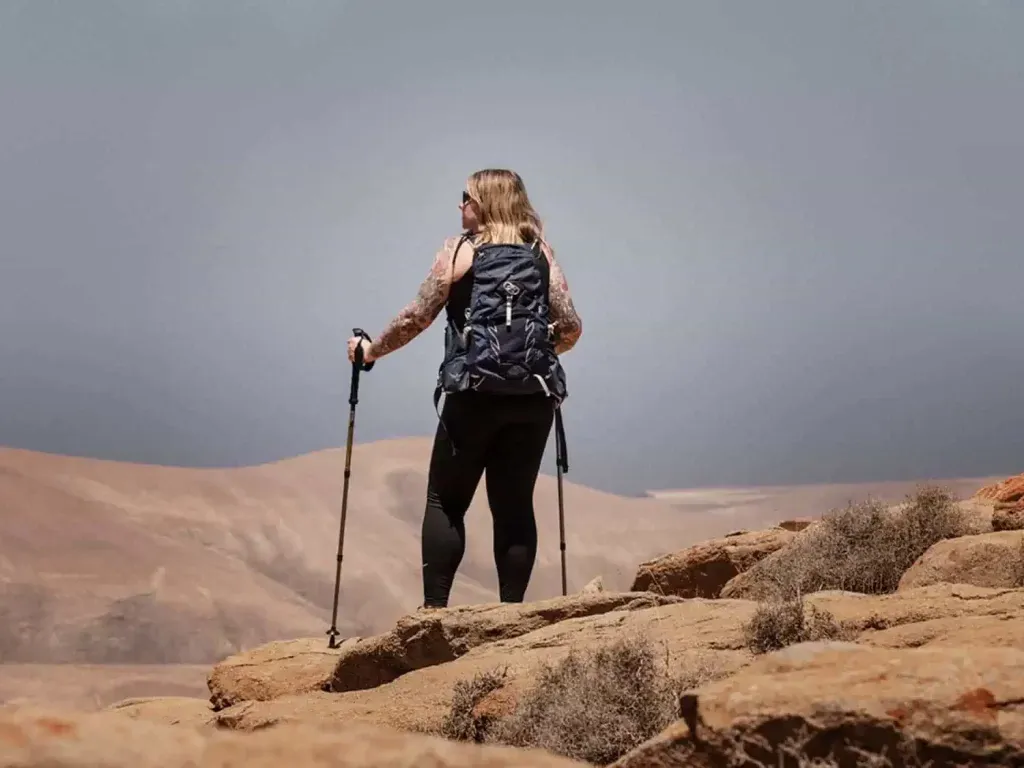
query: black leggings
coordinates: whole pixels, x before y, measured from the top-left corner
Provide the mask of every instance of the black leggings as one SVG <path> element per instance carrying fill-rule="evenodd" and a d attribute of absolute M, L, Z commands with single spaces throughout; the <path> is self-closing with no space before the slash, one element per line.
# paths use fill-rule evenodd
<path fill-rule="evenodd" d="M 553 401 L 544 395 L 504 396 L 470 392 L 447 395 L 435 436 L 429 470 L 426 506 L 422 527 L 424 606 L 445 607 L 465 549 L 464 518 L 485 469 L 487 495 L 494 527 L 493 542 L 501 602 L 522 602 L 533 568 L 538 541 L 533 506 L 534 489 L 553 419 Z"/>

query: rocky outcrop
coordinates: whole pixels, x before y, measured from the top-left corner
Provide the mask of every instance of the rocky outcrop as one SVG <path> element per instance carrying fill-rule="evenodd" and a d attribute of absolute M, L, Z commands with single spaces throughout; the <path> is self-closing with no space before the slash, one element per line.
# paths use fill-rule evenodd
<path fill-rule="evenodd" d="M 412 765 L 438 768 L 570 768 L 583 765 L 539 751 L 451 742 L 441 738 L 343 722 L 333 722 L 329 730 L 299 723 L 258 733 L 244 734 L 172 726 L 106 714 L 77 714 L 15 709 L 0 711 L 0 765 L 15 768 L 212 768 L 228 766 L 310 768 L 405 768 Z"/>
<path fill-rule="evenodd" d="M 245 701 L 217 713 L 216 724 L 222 728 L 253 730 L 288 722 L 314 722 L 357 721 L 417 731 L 436 732 L 450 707 L 454 685 L 461 680 L 469 680 L 479 673 L 505 671 L 505 684 L 498 698 L 511 705 L 537 679 L 545 665 L 557 663 L 573 649 L 595 648 L 620 637 L 643 633 L 650 638 L 671 662 L 674 671 L 695 680 L 704 680 L 739 670 L 754 657 L 745 646 L 742 627 L 756 606 L 742 601 L 677 600 L 673 603 L 628 611 L 618 611 L 555 622 L 520 636 L 481 644 L 453 661 L 409 672 L 388 683 L 374 688 L 340 693 L 323 693 L 285 696 L 271 701 Z"/>
<path fill-rule="evenodd" d="M 1024 615 L 1000 614 L 946 617 L 908 623 L 863 635 L 858 639 L 861 643 L 880 647 L 897 648 L 910 648 L 939 646 L 962 647 L 1009 647 L 1024 651 Z"/>
<path fill-rule="evenodd" d="M 212 724 L 214 715 L 210 702 L 203 699 L 188 697 L 142 697 L 123 700 L 107 707 L 104 711 L 117 713 L 132 718 L 171 725 L 204 726 Z"/>
<path fill-rule="evenodd" d="M 207 681 L 213 709 L 221 709 L 239 701 L 275 699 L 283 695 L 328 690 L 340 656 L 359 642 L 358 638 L 344 640 L 337 649 L 329 649 L 327 638 L 306 638 L 297 640 L 273 642 L 227 658 L 212 668 Z"/>
<path fill-rule="evenodd" d="M 896 756 L 909 747 L 914 749 L 919 765 L 1020 765 L 1024 759 L 1024 651 L 1007 648 L 974 648 L 950 647 L 897 650 L 827 642 L 795 645 L 764 657 L 735 675 L 684 695 L 681 701 L 682 720 L 613 764 L 618 768 L 678 765 L 704 766 L 738 764 L 731 761 L 743 753 L 752 765 L 798 764 L 792 755 L 799 752 L 804 760 L 832 758 L 838 765 L 857 765 L 864 754 Z"/>
<path fill-rule="evenodd" d="M 288 695 L 319 691 L 338 693 L 372 689 L 395 680 L 412 671 L 453 661 L 479 646 L 524 635 L 543 627 L 573 619 L 621 611 L 631 611 L 668 604 L 680 599 L 645 593 L 620 593 L 600 592 L 561 597 L 533 603 L 476 605 L 424 611 L 400 619 L 392 631 L 374 637 L 347 639 L 336 652 L 328 649 L 326 639 L 270 644 L 229 658 L 214 668 L 209 678 L 211 701 L 217 711 L 245 701 L 267 701 Z"/>
<path fill-rule="evenodd" d="M 639 567 L 631 588 L 634 591 L 645 591 L 688 598 L 696 597 L 715 598 L 720 596 L 723 588 L 729 581 L 787 544 L 794 536 L 793 532 L 780 528 L 753 532 L 741 531 L 722 538 L 706 541 L 672 554 L 642 563 Z"/>
<path fill-rule="evenodd" d="M 743 627 L 758 607 L 752 601 L 692 599 L 638 610 L 614 612 L 556 622 L 519 636 L 480 644 L 453 661 L 413 671 L 377 688 L 338 693 L 287 695 L 271 701 L 245 701 L 215 714 L 217 727 L 252 730 L 289 722 L 364 722 L 417 731 L 437 731 L 450 706 L 455 683 L 494 670 L 505 671 L 505 685 L 486 700 L 486 706 L 506 713 L 536 680 L 545 665 L 557 663 L 573 649 L 594 648 L 630 634 L 644 634 L 653 641 L 675 672 L 696 684 L 739 672 L 756 658 L 746 645 Z M 816 592 L 805 598 L 807 605 L 831 613 L 859 643 L 897 649 L 925 644 L 948 645 L 968 639 L 968 635 L 954 633 L 957 627 L 972 627 L 996 645 L 1015 647 L 1012 627 L 1024 622 L 1024 590 L 1003 590 L 951 584 L 938 584 L 888 595 L 875 596 L 833 591 Z"/>
<path fill-rule="evenodd" d="M 1024 590 L 987 588 L 961 584 L 940 583 L 884 595 L 867 595 L 858 593 L 835 591 L 824 591 L 805 596 L 806 603 L 828 611 L 841 623 L 857 635 L 857 642 L 870 643 L 875 633 L 894 628 L 938 620 L 963 620 L 969 617 L 1011 618 L 1024 615 Z"/>
<path fill-rule="evenodd" d="M 957 583 L 996 588 L 1011 588 L 1024 586 L 1024 531 L 999 531 L 943 540 L 930 547 L 900 578 L 899 590 L 910 589 L 938 583 Z"/>
<path fill-rule="evenodd" d="M 975 493 L 974 498 L 991 502 L 997 510 L 1009 510 L 1024 511 L 1024 473 L 1006 479 L 1002 481 L 982 488 Z"/>

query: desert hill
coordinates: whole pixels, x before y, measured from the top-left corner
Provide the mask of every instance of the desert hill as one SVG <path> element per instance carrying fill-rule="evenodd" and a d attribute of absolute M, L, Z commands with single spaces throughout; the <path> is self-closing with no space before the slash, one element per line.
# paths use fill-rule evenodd
<path fill-rule="evenodd" d="M 343 450 L 327 450 L 258 466 L 222 469 L 177 468 L 71 457 L 0 448 L 0 660 L 7 662 L 138 664 L 203 664 L 273 639 L 322 634 L 329 626 L 344 459 Z M 430 444 L 428 439 L 400 439 L 355 446 L 339 616 L 343 636 L 379 632 L 420 603 L 419 536 Z M 792 509 L 757 506 L 686 514 L 656 499 L 619 497 L 565 481 L 570 590 L 601 574 L 609 588 L 627 588 L 639 561 L 663 552 L 666 540 L 680 546 L 742 527 L 760 527 L 795 513 Z M 453 604 L 487 602 L 496 592 L 486 497 L 482 485 L 467 520 L 468 547 L 453 593 Z M 541 547 L 528 600 L 560 593 L 556 482 L 552 476 L 541 476 L 535 496 Z"/>

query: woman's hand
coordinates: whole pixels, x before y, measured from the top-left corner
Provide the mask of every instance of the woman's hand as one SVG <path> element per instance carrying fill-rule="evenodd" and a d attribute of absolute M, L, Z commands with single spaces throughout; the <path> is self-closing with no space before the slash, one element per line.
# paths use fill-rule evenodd
<path fill-rule="evenodd" d="M 355 363 L 356 351 L 357 347 L 362 346 L 362 361 L 364 364 L 373 362 L 375 359 L 370 352 L 371 344 L 365 337 L 355 336 L 349 339 L 347 345 L 349 362 Z"/>

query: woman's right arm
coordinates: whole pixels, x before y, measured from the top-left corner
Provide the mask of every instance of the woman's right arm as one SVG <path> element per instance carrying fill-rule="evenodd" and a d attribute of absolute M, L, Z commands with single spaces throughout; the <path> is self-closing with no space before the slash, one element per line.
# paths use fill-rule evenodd
<path fill-rule="evenodd" d="M 549 294 L 550 313 L 556 354 L 560 355 L 568 351 L 576 344 L 582 333 L 582 322 L 574 306 L 565 276 L 555 258 L 553 250 L 548 243 L 542 241 L 542 249 L 547 257 L 550 265 Z"/>

